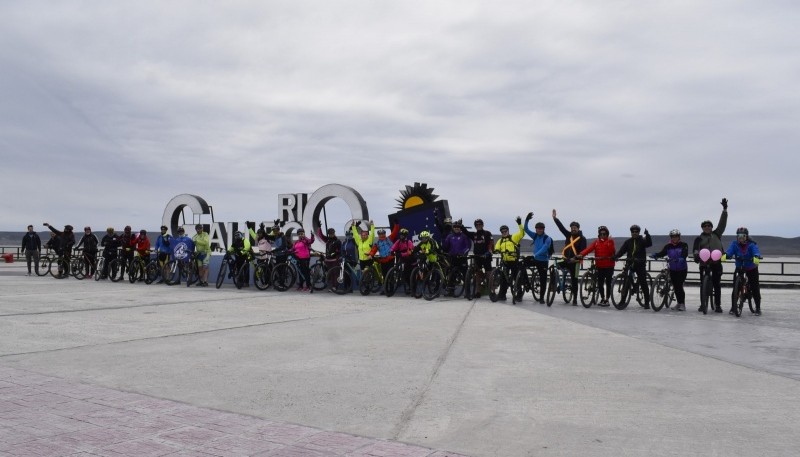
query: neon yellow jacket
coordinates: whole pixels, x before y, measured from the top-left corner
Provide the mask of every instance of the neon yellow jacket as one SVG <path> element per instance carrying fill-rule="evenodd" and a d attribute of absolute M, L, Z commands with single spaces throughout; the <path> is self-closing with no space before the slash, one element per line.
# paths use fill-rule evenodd
<path fill-rule="evenodd" d="M 519 224 L 519 231 L 511 236 L 503 237 L 496 241 L 494 247 L 494 252 L 500 254 L 503 261 L 513 261 L 517 260 L 519 254 L 518 250 L 520 241 L 524 236 L 523 224 Z"/>
<path fill-rule="evenodd" d="M 194 234 L 193 241 L 195 245 L 195 250 L 199 253 L 210 254 L 211 250 L 210 245 L 210 238 L 208 233 L 204 232 L 201 234 Z"/>
<path fill-rule="evenodd" d="M 350 227 L 353 234 L 354 241 L 356 242 L 356 248 L 359 258 L 359 260 L 364 261 L 370 260 L 370 253 L 375 235 L 375 227 L 373 223 L 370 227 L 369 234 L 367 240 L 362 240 L 356 224 L 355 224 Z"/>

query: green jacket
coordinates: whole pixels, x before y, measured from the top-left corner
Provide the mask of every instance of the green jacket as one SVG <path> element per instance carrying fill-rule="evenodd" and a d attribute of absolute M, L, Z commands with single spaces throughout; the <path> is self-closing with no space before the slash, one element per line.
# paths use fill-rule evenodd
<path fill-rule="evenodd" d="M 519 255 L 519 244 L 524 235 L 523 225 L 519 223 L 518 228 L 519 228 L 518 232 L 510 236 L 502 237 L 494 243 L 494 252 L 500 254 L 503 261 L 516 261 Z"/>
<path fill-rule="evenodd" d="M 375 229 L 374 224 L 370 226 L 369 234 L 367 240 L 362 240 L 362 239 L 356 224 L 355 224 L 350 227 L 356 244 L 356 249 L 358 254 L 359 260 L 365 261 L 370 260 L 370 253 L 375 235 Z"/>

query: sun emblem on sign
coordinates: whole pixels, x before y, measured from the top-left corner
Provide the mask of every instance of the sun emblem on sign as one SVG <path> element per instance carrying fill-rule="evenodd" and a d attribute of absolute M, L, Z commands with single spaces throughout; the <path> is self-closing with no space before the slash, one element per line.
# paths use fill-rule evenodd
<path fill-rule="evenodd" d="M 433 188 L 428 188 L 426 183 L 415 183 L 413 187 L 407 185 L 404 190 L 401 190 L 401 198 L 396 200 L 398 203 L 398 207 L 400 210 L 409 209 L 414 207 L 432 203 L 438 198 L 438 195 L 433 194 Z"/>

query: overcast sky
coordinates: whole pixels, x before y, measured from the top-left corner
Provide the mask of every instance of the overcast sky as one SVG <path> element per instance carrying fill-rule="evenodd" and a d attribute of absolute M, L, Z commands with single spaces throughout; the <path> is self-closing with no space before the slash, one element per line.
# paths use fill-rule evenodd
<path fill-rule="evenodd" d="M 580 220 L 587 236 L 595 237 L 598 224 L 609 225 L 613 236 L 624 236 L 634 222 L 659 235 L 675 228 L 696 235 L 703 219 L 718 220 L 723 195 L 730 200 L 728 233 L 745 224 L 755 234 L 799 237 L 800 55 L 800 3 L 793 1 L 396 1 L 49 1 L 0 1 L 0 152 L 2 156 L 0 230 L 23 230 L 28 223 L 104 227 L 158 228 L 167 202 L 176 194 L 191 193 L 205 198 L 221 221 L 270 220 L 277 216 L 279 193 L 308 192 L 333 182 L 353 187 L 365 197 L 372 218 L 384 224 L 404 186 L 424 181 L 448 202 L 454 216 L 470 222 L 481 216 L 492 231 L 531 210 L 556 235 L 550 214 L 555 207 L 563 221 Z M 331 203 L 331 224 L 344 224 L 343 203 Z"/>

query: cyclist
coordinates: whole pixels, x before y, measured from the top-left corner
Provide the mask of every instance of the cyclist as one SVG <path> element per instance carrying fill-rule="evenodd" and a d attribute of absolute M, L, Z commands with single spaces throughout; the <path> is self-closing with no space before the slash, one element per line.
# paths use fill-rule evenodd
<path fill-rule="evenodd" d="M 39 271 L 39 263 L 41 247 L 41 240 L 38 234 L 33 229 L 33 225 L 27 225 L 27 231 L 22 240 L 21 252 L 25 254 L 28 272 L 27 275 L 31 276 L 32 273 L 31 268 L 32 259 L 34 261 L 35 271 Z"/>
<path fill-rule="evenodd" d="M 595 256 L 595 265 L 597 269 L 597 284 L 599 285 L 600 297 L 600 302 L 597 306 L 608 307 L 611 296 L 613 275 L 615 264 L 614 258 L 615 250 L 615 242 L 609 235 L 609 230 L 606 226 L 602 225 L 598 227 L 598 238 L 591 243 L 588 247 L 581 251 L 577 258 L 581 259 L 594 250 Z"/>
<path fill-rule="evenodd" d="M 375 241 L 371 248 L 369 255 L 374 260 L 375 255 L 379 256 L 378 262 L 380 263 L 382 274 L 385 277 L 389 270 L 393 266 L 394 260 L 394 256 L 392 252 L 392 246 L 396 241 L 400 228 L 399 224 L 396 220 L 393 225 L 392 232 L 387 236 L 385 229 L 379 229 L 377 232 L 378 237 Z"/>
<path fill-rule="evenodd" d="M 195 248 L 193 240 L 185 234 L 185 229 L 182 227 L 178 227 L 176 235 L 170 244 L 172 247 L 172 258 L 178 261 L 186 263 L 190 261 L 194 252 Z M 180 285 L 180 275 L 177 275 L 176 282 L 172 283 L 172 285 Z"/>
<path fill-rule="evenodd" d="M 294 254 L 297 260 L 300 272 L 300 276 L 298 279 L 298 284 L 297 291 L 303 291 L 307 292 L 311 290 L 310 273 L 310 259 L 311 255 L 310 250 L 311 245 L 314 243 L 315 239 L 313 233 L 310 238 L 306 237 L 304 228 L 300 227 L 297 231 L 298 239 L 294 242 L 293 247 Z"/>
<path fill-rule="evenodd" d="M 557 264 L 558 268 L 571 269 L 571 287 L 572 291 L 573 305 L 577 306 L 578 285 L 579 271 L 582 264 L 575 257 L 586 248 L 587 242 L 580 229 L 580 225 L 577 221 L 570 222 L 570 229 L 568 232 L 557 216 L 557 212 L 553 208 L 552 213 L 553 219 L 560 231 L 565 237 L 565 245 L 561 252 L 564 259 Z"/>
<path fill-rule="evenodd" d="M 266 231 L 263 222 L 256 233 L 256 242 L 258 250 L 258 255 L 256 256 L 259 261 L 267 260 L 273 249 L 272 245 L 267 237 Z"/>
<path fill-rule="evenodd" d="M 413 253 L 414 251 L 414 246 L 413 242 L 409 237 L 409 230 L 403 227 L 399 232 L 399 238 L 392 246 L 391 251 L 397 255 L 399 255 L 401 260 L 404 264 L 404 275 L 403 280 L 405 285 L 409 284 L 410 277 L 414 259 Z M 406 286 L 404 287 L 406 295 L 410 294 L 410 289 Z"/>
<path fill-rule="evenodd" d="M 472 243 L 470 239 L 466 234 L 462 232 L 463 225 L 460 220 L 452 225 L 452 231 L 445 239 L 443 246 L 443 250 L 449 257 L 450 265 L 452 269 L 460 269 L 466 276 L 467 261 L 466 256 L 472 247 Z M 449 283 L 444 296 L 448 296 L 453 294 L 453 285 Z"/>
<path fill-rule="evenodd" d="M 531 231 L 528 227 L 529 222 L 533 216 L 533 212 L 529 212 L 525 220 L 524 231 L 532 240 L 533 264 L 537 271 L 539 277 L 540 291 L 539 303 L 544 305 L 547 285 L 547 270 L 550 257 L 553 252 L 553 243 L 552 238 L 545 233 L 545 224 L 542 222 L 537 222 L 534 227 L 535 231 Z"/>
<path fill-rule="evenodd" d="M 325 242 L 325 265 L 330 268 L 338 264 L 342 251 L 342 243 L 336 235 L 333 227 L 327 228 L 327 235 L 323 234 L 321 224 L 318 220 L 317 225 L 317 234 L 322 241 Z"/>
<path fill-rule="evenodd" d="M 621 256 L 626 256 L 626 262 L 632 262 L 632 268 L 636 275 L 638 284 L 645 298 L 645 303 L 641 306 L 646 309 L 650 309 L 650 294 L 649 285 L 645 275 L 647 275 L 646 268 L 646 248 L 652 246 L 652 240 L 647 229 L 644 230 L 644 238 L 640 234 L 641 230 L 640 226 L 634 224 L 630 227 L 631 237 L 625 241 L 614 257 L 614 260 L 618 260 Z"/>
<path fill-rule="evenodd" d="M 198 274 L 199 278 L 198 282 L 198 286 L 207 287 L 211 254 L 211 246 L 209 234 L 205 232 L 202 224 L 195 224 L 196 233 L 192 238 L 195 245 L 195 249 L 197 253 L 196 259 L 198 267 Z"/>
<path fill-rule="evenodd" d="M 84 246 L 84 258 L 87 265 L 87 276 L 93 276 L 96 269 L 97 257 L 99 241 L 95 235 L 92 232 L 90 227 L 86 226 L 84 229 L 84 235 L 78 243 L 77 248 Z"/>
<path fill-rule="evenodd" d="M 452 234 L 453 222 L 451 217 L 446 217 L 440 220 L 439 216 L 438 209 L 434 208 L 434 223 L 442 238 L 443 242 L 451 232 Z"/>
<path fill-rule="evenodd" d="M 668 266 L 670 271 L 670 278 L 677 302 L 676 311 L 685 311 L 685 298 L 684 283 L 686 279 L 688 271 L 687 259 L 688 253 L 688 246 L 686 242 L 681 241 L 681 234 L 678 229 L 674 229 L 669 232 L 670 240 L 658 253 L 651 255 L 651 258 L 656 259 L 663 257 L 667 257 Z"/>
<path fill-rule="evenodd" d="M 69 268 L 70 261 L 71 257 L 72 249 L 75 244 L 75 237 L 73 231 L 73 227 L 70 225 L 65 225 L 64 230 L 62 231 L 57 230 L 48 223 L 44 223 L 44 226 L 48 227 L 50 231 L 54 234 L 58 240 L 58 249 L 56 249 L 56 253 L 66 261 L 65 265 Z"/>
<path fill-rule="evenodd" d="M 227 251 L 235 256 L 234 265 L 235 265 L 233 273 L 238 272 L 240 268 L 245 268 L 246 270 L 244 287 L 249 287 L 249 269 L 247 263 L 250 259 L 252 252 L 249 237 L 245 237 L 243 233 L 237 230 L 233 235 L 233 239 L 231 245 Z"/>
<path fill-rule="evenodd" d="M 499 228 L 501 237 L 496 242 L 494 246 L 494 252 L 500 255 L 501 260 L 510 272 L 509 281 L 513 279 L 517 272 L 517 262 L 519 255 L 519 243 L 525 234 L 522 223 L 521 217 L 517 216 L 516 220 L 518 227 L 517 233 L 510 235 L 508 226 L 504 225 Z M 507 300 L 506 293 L 508 286 L 507 282 L 503 282 L 498 291 L 498 300 L 503 301 Z"/>
<path fill-rule="evenodd" d="M 483 282 L 483 275 L 489 273 L 492 268 L 492 258 L 494 246 L 494 239 L 492 235 L 488 230 L 484 230 L 484 224 L 481 218 L 474 220 L 475 232 L 471 232 L 464 228 L 465 233 L 469 236 L 473 244 L 473 253 L 475 257 L 474 262 L 476 272 L 479 276 L 477 283 L 480 284 Z M 474 291 L 474 298 L 480 298 L 480 291 Z"/>
<path fill-rule="evenodd" d="M 113 227 L 108 227 L 106 233 L 101 240 L 101 245 L 103 248 L 103 256 L 105 260 L 101 274 L 101 278 L 106 279 L 108 276 L 109 268 L 111 263 L 117 256 L 117 252 L 120 246 L 120 239 Z"/>
<path fill-rule="evenodd" d="M 156 244 L 156 250 L 158 258 L 159 264 L 162 268 L 167 261 L 171 253 L 170 243 L 173 237 L 167 233 L 168 229 L 166 226 L 162 225 L 160 229 L 161 234 L 157 237 Z M 158 283 L 163 283 L 164 279 L 160 277 Z"/>
<path fill-rule="evenodd" d="M 428 262 L 432 264 L 438 263 L 438 255 L 440 252 L 440 248 L 437 242 L 432 237 L 430 231 L 424 230 L 419 235 L 419 242 L 413 249 L 413 253 L 416 254 L 420 253 L 427 257 Z"/>
<path fill-rule="evenodd" d="M 721 203 L 723 210 L 715 230 L 710 220 L 706 220 L 701 223 L 702 234 L 695 238 L 693 245 L 693 256 L 696 263 L 700 262 L 699 251 L 705 248 L 710 251 L 717 250 L 723 252 L 724 248 L 721 237 L 726 227 L 728 215 L 727 209 L 728 205 L 727 198 L 722 198 Z M 723 270 L 721 261 L 712 261 L 700 266 L 700 271 L 701 279 L 706 274 L 712 274 L 712 286 L 714 293 L 714 311 L 718 313 L 722 313 L 721 304 L 721 281 Z M 702 312 L 702 306 L 697 310 Z"/>
<path fill-rule="evenodd" d="M 749 288 L 756 305 L 755 315 L 761 316 L 760 305 L 761 301 L 758 266 L 759 261 L 762 257 L 757 244 L 749 238 L 749 230 L 745 227 L 739 227 L 736 232 L 737 239 L 732 241 L 725 254 L 726 258 L 735 258 L 736 269 L 743 269 L 748 281 Z M 735 303 L 733 303 L 729 314 L 735 314 L 734 309 Z"/>
<path fill-rule="evenodd" d="M 124 278 L 125 272 L 134 256 L 135 241 L 132 232 L 131 226 L 125 226 L 123 233 L 120 237 L 120 245 L 122 249 L 120 267 L 119 277 Z"/>
<path fill-rule="evenodd" d="M 351 231 L 353 235 L 356 246 L 356 251 L 358 255 L 359 263 L 361 269 L 371 266 L 372 262 L 369 254 L 375 237 L 375 227 L 373 221 L 369 220 L 369 230 L 361 230 L 359 234 L 358 224 L 354 223 L 351 226 Z"/>
<path fill-rule="evenodd" d="M 267 239 L 272 242 L 273 249 L 273 253 L 276 257 L 275 258 L 277 263 L 284 263 L 287 258 L 287 253 L 289 249 L 289 242 L 281 230 L 279 224 L 281 220 L 275 220 L 272 229 L 271 234 L 267 236 Z"/>

